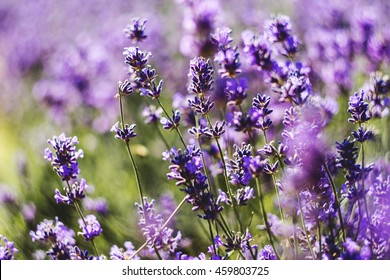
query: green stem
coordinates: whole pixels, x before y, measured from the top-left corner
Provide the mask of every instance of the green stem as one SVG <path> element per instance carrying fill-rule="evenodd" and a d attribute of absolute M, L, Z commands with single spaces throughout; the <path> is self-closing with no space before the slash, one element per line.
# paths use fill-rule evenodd
<path fill-rule="evenodd" d="M 280 215 L 283 223 L 284 223 L 285 220 L 284 215 L 281 204 L 279 191 L 276 182 L 276 178 L 274 174 L 271 174 L 274 186 L 275 191 L 277 196 L 278 203 Z M 261 130 L 263 131 L 264 139 L 265 142 L 268 146 L 269 142 L 268 144 L 267 134 L 265 130 Z M 252 137 L 250 133 L 248 131 L 249 138 L 250 136 L 250 140 L 252 143 Z M 255 151 L 255 146 L 253 142 L 253 148 Z M 264 123 L 264 117 L 262 117 Z M 278 154 L 278 158 L 280 159 L 280 157 Z M 283 168 L 282 164 L 281 167 L 282 168 Z"/>
<path fill-rule="evenodd" d="M 309 234 L 308 234 L 305 222 L 303 215 L 302 205 L 301 200 L 298 193 L 296 193 L 297 198 L 300 210 L 301 222 L 302 220 L 302 225 L 307 241 L 310 252 L 313 259 L 314 260 L 316 259 L 311 243 L 310 239 L 309 238 Z"/>
<path fill-rule="evenodd" d="M 157 246 L 154 246 L 154 250 L 159 260 L 162 260 L 162 258 L 157 248 L 155 247 Z"/>
<path fill-rule="evenodd" d="M 163 142 L 165 146 L 168 151 L 170 150 L 170 146 L 169 146 L 168 142 L 161 131 L 157 123 L 155 123 L 155 127 L 157 132 L 158 132 L 159 136 Z"/>
<path fill-rule="evenodd" d="M 209 192 L 211 192 L 211 184 L 210 177 L 207 167 L 206 169 L 206 165 L 203 150 L 201 142 L 200 136 L 197 135 L 196 137 L 198 142 L 199 148 L 201 152 L 201 157 L 203 165 L 203 169 L 207 178 Z M 195 119 L 196 125 L 198 128 L 199 124 L 199 120 L 197 116 L 195 114 Z"/>
<path fill-rule="evenodd" d="M 142 190 L 141 183 L 140 181 L 138 168 L 136 164 L 130 148 L 129 142 L 126 142 L 126 146 L 128 154 L 132 164 L 133 169 L 135 174 L 136 182 L 140 199 L 142 207 L 145 220 L 145 222 L 147 222 L 146 215 L 145 211 L 146 211 L 144 203 L 144 196 Z"/>
<path fill-rule="evenodd" d="M 364 205 L 367 217 L 370 226 L 372 224 L 371 221 L 371 217 L 368 210 L 368 205 L 365 193 L 365 155 L 364 148 L 364 144 L 362 141 L 361 145 L 362 159 L 362 186 Z"/>
<path fill-rule="evenodd" d="M 259 202 L 260 208 L 262 212 L 264 221 L 266 228 L 266 229 L 270 242 L 271 245 L 278 260 L 280 258 L 277 251 L 275 246 L 274 243 L 272 234 L 268 220 L 267 215 L 264 204 L 263 200 L 263 196 L 260 184 L 259 178 L 256 177 L 255 179 L 256 183 L 257 191 L 259 195 Z"/>
<path fill-rule="evenodd" d="M 236 219 L 237 223 L 241 231 L 242 232 L 243 232 L 243 228 L 241 220 L 235 203 L 234 202 L 232 192 L 228 178 L 226 162 L 225 161 L 222 149 L 219 142 L 218 138 L 215 138 L 223 166 L 223 170 L 225 183 L 229 198 L 232 204 L 231 203 Z M 206 114 L 206 118 L 211 129 L 212 129 L 212 124 L 208 114 Z"/>
<path fill-rule="evenodd" d="M 317 229 L 318 233 L 319 247 L 319 252 L 317 257 L 321 260 L 322 258 L 322 240 L 321 231 L 320 224 L 317 218 Z"/>
<path fill-rule="evenodd" d="M 132 154 L 131 152 L 130 145 L 128 141 L 125 141 L 126 145 L 126 147 L 130 160 L 132 164 L 136 179 L 136 183 L 138 188 L 138 192 L 140 197 L 140 201 L 142 206 L 143 211 L 145 220 L 147 223 L 143 197 L 144 197 L 142 191 L 139 175 L 138 169 Z M 126 128 L 125 127 L 124 118 L 123 106 L 122 97 L 118 92 L 119 98 L 120 116 L 122 125 L 122 129 Z"/>
<path fill-rule="evenodd" d="M 341 205 L 339 201 L 337 191 L 332 177 L 329 169 L 326 163 L 324 161 L 323 165 L 327 174 L 329 181 L 330 181 L 333 192 L 338 209 L 338 213 L 341 229 L 342 230 L 343 242 L 347 241 L 346 240 L 346 237 L 345 228 L 342 216 L 341 209 Z"/>
<path fill-rule="evenodd" d="M 215 240 L 214 239 L 214 235 L 212 229 L 211 223 L 210 220 L 208 220 L 209 230 L 211 238 L 211 240 L 214 252 L 214 253 L 218 252 L 216 250 Z"/>

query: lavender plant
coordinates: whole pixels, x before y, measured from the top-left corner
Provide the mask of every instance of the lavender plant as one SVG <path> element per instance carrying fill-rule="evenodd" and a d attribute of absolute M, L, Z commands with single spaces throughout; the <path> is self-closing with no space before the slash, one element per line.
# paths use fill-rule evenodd
<path fill-rule="evenodd" d="M 390 6 L 380 1 L 360 1 L 349 10 L 333 1 L 325 4 L 302 0 L 306 7 L 319 12 L 302 15 L 297 4 L 290 16 L 279 14 L 269 15 L 264 21 L 246 14 L 240 24 L 231 21 L 218 1 L 202 1 L 182 0 L 172 6 L 173 12 L 182 10 L 183 19 L 166 23 L 179 25 L 177 31 L 168 33 L 155 12 L 159 5 L 150 5 L 150 16 L 136 17 L 127 24 L 121 38 L 89 40 L 82 36 L 72 47 L 58 48 L 47 46 L 31 51 L 29 59 L 13 54 L 9 61 L 18 60 L 19 75 L 28 81 L 35 100 L 44 104 L 55 120 L 51 125 L 79 136 L 69 137 L 62 133 L 49 139 L 43 158 L 49 161 L 54 172 L 42 172 L 41 179 L 27 180 L 38 164 L 21 162 L 17 174 L 21 179 L 22 192 L 12 192 L 1 186 L 1 204 L 15 221 L 22 220 L 24 228 L 30 229 L 28 241 L 24 242 L 5 231 L 13 242 L 0 235 L 0 260 L 37 256 L 50 259 L 92 260 L 97 259 L 127 260 L 144 259 L 204 260 L 351 259 L 390 259 L 390 165 L 388 161 L 390 87 L 389 72 L 388 24 L 373 16 L 377 12 L 385 15 Z M 60 179 L 50 198 L 44 197 L 56 174 Z M 0 36 L 7 33 L 6 18 L 0 21 Z M 44 191 L 28 192 L 36 183 L 45 187 Z M 122 66 L 113 62 L 122 52 Z M 38 128 L 40 135 L 52 133 L 52 126 L 48 131 Z M 371 5 L 365 14 L 357 7 Z M 115 23 L 108 22 L 108 30 L 113 33 Z M 79 160 L 85 157 L 82 167 Z"/>

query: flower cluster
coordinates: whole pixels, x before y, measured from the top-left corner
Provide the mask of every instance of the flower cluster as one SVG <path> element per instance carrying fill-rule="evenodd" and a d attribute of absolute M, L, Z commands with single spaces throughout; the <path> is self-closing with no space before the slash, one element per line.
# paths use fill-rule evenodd
<path fill-rule="evenodd" d="M 157 214 L 154 208 L 154 200 L 149 202 L 145 197 L 143 202 L 144 208 L 140 204 L 136 204 L 138 209 L 138 214 L 140 215 L 139 224 L 140 228 L 148 243 L 148 247 L 152 250 L 162 250 L 171 253 L 175 252 L 181 239 L 181 234 L 179 231 L 174 237 L 174 230 L 168 227 L 164 226 L 164 222 L 162 216 L 159 214 Z"/>
<path fill-rule="evenodd" d="M 49 161 L 50 161 L 53 168 L 62 179 L 64 181 L 68 181 L 72 179 L 75 179 L 80 172 L 78 165 L 77 159 L 83 157 L 83 151 L 80 149 L 76 151 L 76 145 L 79 143 L 77 137 L 67 137 L 63 132 L 60 136 L 55 136 L 50 140 L 49 138 L 48 143 L 54 148 L 55 154 L 48 148 L 45 149 L 45 154 L 44 158 Z"/>
<path fill-rule="evenodd" d="M 182 186 L 182 190 L 187 194 L 186 201 L 192 205 L 192 211 L 201 211 L 204 213 L 198 216 L 207 220 L 215 220 L 218 214 L 223 208 L 216 203 L 214 197 L 209 191 L 209 187 L 207 181 L 207 176 L 203 174 L 203 165 L 200 152 L 200 149 L 195 148 L 193 145 L 189 145 L 184 151 L 180 149 L 172 148 L 171 150 L 164 153 L 164 158 L 172 163 L 169 167 L 170 171 L 167 175 L 168 180 L 175 180 L 177 186 Z"/>
<path fill-rule="evenodd" d="M 0 236 L 0 260 L 13 260 L 14 258 L 14 254 L 18 252 L 18 251 L 14 246 L 14 242 L 8 241 L 9 240 L 1 235 Z"/>

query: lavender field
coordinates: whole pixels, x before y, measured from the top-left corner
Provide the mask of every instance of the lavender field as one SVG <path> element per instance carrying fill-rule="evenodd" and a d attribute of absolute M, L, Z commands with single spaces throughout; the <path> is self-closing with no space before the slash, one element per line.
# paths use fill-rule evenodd
<path fill-rule="evenodd" d="M 390 259 L 390 20 L 390 2 L 385 0 L 274 1 L 260 0 L 190 0 L 142 1 L 120 0 L 110 1 L 1 0 L 0 8 L 0 260 L 43 260 L 128 260 L 151 259 L 174 260 L 369 260 Z"/>

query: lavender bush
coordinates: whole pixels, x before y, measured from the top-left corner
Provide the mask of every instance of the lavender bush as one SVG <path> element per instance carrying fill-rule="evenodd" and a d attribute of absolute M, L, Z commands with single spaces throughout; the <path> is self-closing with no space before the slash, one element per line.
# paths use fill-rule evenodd
<path fill-rule="evenodd" d="M 390 245 L 389 80 L 390 42 L 389 23 L 385 21 L 390 5 L 382 1 L 341 1 L 329 1 L 325 4 L 311 1 L 283 1 L 280 7 L 266 7 L 258 1 L 247 0 L 234 13 L 223 8 L 235 2 L 177 0 L 163 4 L 156 0 L 132 4 L 119 0 L 109 7 L 103 1 L 95 0 L 79 9 L 78 1 L 70 1 L 57 15 L 36 18 L 38 14 L 60 11 L 51 1 L 38 1 L 35 6 L 22 7 L 10 1 L 0 4 L 0 72 L 5 78 L 1 85 L 2 144 L 0 182 L 1 213 L 0 232 L 0 259 L 105 260 L 165 259 L 176 260 L 197 260 L 360 259 L 390 259 Z M 64 24 L 61 36 L 50 28 Z M 68 13 L 75 13 L 73 21 L 66 20 Z M 16 26 L 11 24 L 13 16 L 17 18 Z"/>

